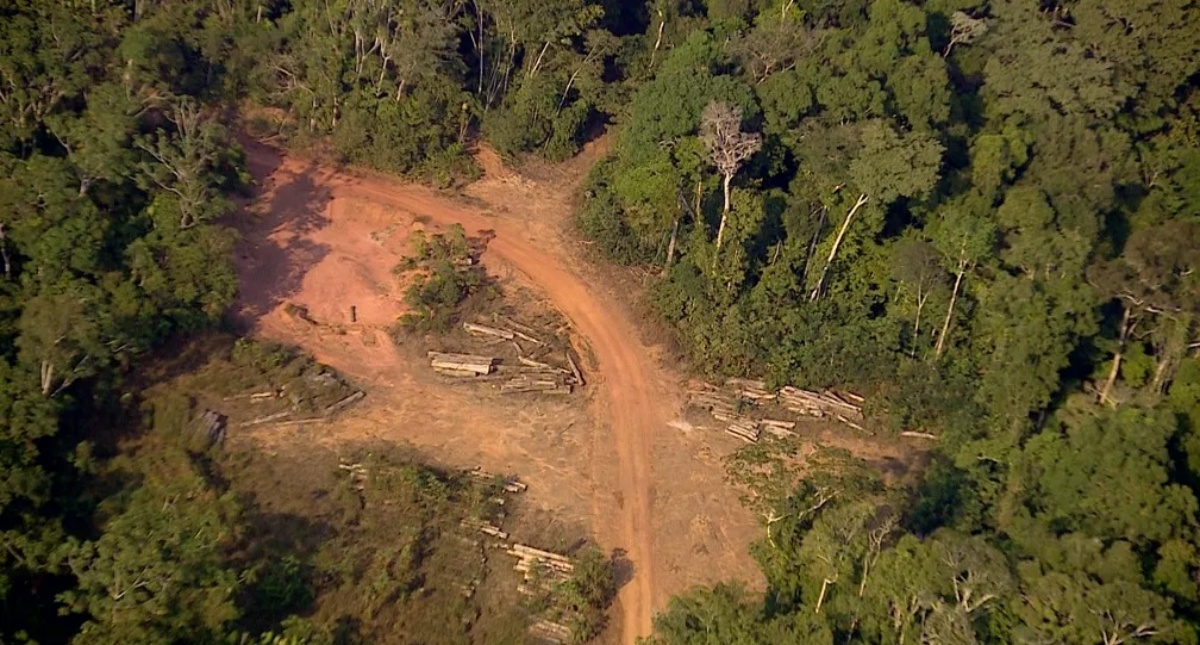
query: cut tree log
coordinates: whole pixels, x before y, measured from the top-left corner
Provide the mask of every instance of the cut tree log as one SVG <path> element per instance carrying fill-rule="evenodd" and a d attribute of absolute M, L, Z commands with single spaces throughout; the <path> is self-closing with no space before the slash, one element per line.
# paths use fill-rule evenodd
<path fill-rule="evenodd" d="M 456 371 L 457 372 L 469 372 L 482 375 L 490 374 L 494 366 L 490 363 L 485 364 L 477 363 L 467 363 L 437 360 L 431 361 L 431 366 L 435 369 Z"/>
<path fill-rule="evenodd" d="M 438 373 L 443 375 L 455 378 L 474 378 L 480 374 L 477 371 L 452 369 L 437 367 L 433 367 L 433 370 Z"/>
<path fill-rule="evenodd" d="M 929 440 L 937 440 L 938 436 L 930 433 L 911 431 L 902 431 L 899 436 L 906 437 L 917 438 Z"/>
<path fill-rule="evenodd" d="M 358 391 L 325 408 L 326 415 L 330 415 L 352 404 L 365 397 L 365 391 Z"/>
<path fill-rule="evenodd" d="M 500 360 L 496 357 L 468 354 L 439 352 L 433 351 L 427 351 L 427 358 L 434 360 L 475 364 L 494 364 Z"/>
<path fill-rule="evenodd" d="M 572 561 L 570 557 L 562 554 L 532 547 L 528 545 L 518 543 L 514 543 L 509 547 L 510 551 L 534 557 L 556 560 L 570 564 Z"/>
<path fill-rule="evenodd" d="M 514 332 L 472 323 L 464 322 L 463 327 L 467 332 L 476 335 L 487 335 L 502 338 L 506 340 L 512 340 L 515 336 Z"/>
<path fill-rule="evenodd" d="M 247 427 L 270 422 L 285 418 L 291 415 L 291 411 L 284 411 L 257 418 L 239 425 L 242 427 Z"/>
<path fill-rule="evenodd" d="M 585 382 L 580 369 L 572 354 L 572 350 L 569 348 L 564 352 L 571 372 L 577 385 L 584 386 Z"/>
<path fill-rule="evenodd" d="M 506 331 L 510 331 L 516 336 L 540 346 L 545 345 L 544 342 L 532 335 L 538 333 L 534 329 L 519 323 L 503 316 L 497 314 L 493 317 L 496 321 L 505 325 Z"/>
<path fill-rule="evenodd" d="M 568 370 L 530 359 L 524 356 L 519 356 L 518 361 L 524 365 L 530 367 L 538 368 L 547 371 L 564 374 L 569 374 Z"/>

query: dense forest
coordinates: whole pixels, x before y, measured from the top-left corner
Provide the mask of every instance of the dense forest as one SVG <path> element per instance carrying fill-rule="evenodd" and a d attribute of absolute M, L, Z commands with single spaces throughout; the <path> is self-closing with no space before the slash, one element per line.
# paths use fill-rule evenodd
<path fill-rule="evenodd" d="M 0 0 L 0 642 L 161 643 L 334 642 L 334 637 L 283 613 L 265 620 L 241 540 L 245 513 L 203 450 L 171 438 L 175 421 L 138 392 L 137 368 L 166 344 L 220 326 L 236 291 L 228 216 L 248 181 L 233 124 L 301 146 L 322 145 L 344 160 L 448 185 L 474 174 L 468 147 L 484 140 L 508 157 L 568 158 L 604 127 L 614 143 L 580 195 L 579 229 L 614 262 L 653 267 L 659 275 L 647 296 L 697 370 L 718 375 L 767 375 L 774 383 L 848 388 L 867 396 L 879 425 L 937 435 L 935 452 L 919 484 L 897 488 L 846 455 L 827 453 L 796 471 L 789 443 L 754 447 L 731 458 L 729 469 L 769 524 L 754 551 L 768 582 L 765 595 L 726 584 L 676 597 L 656 621 L 655 643 L 1194 643 L 1200 623 L 1200 54 L 1200 5 L 1193 0 L 653 0 Z M 144 435 L 136 451 L 116 439 Z"/>

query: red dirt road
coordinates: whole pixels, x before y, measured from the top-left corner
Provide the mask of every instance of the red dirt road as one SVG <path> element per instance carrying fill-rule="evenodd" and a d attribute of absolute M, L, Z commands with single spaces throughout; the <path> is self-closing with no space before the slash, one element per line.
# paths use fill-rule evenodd
<path fill-rule="evenodd" d="M 633 578 L 621 588 L 618 600 L 621 613 L 621 642 L 630 643 L 650 633 L 656 593 L 662 593 L 655 583 L 654 533 L 652 523 L 652 442 L 656 433 L 662 432 L 678 408 L 674 395 L 662 387 L 667 380 L 655 360 L 653 351 L 639 340 L 638 331 L 623 312 L 594 291 L 584 279 L 564 263 L 557 253 L 542 249 L 556 247 L 555 240 L 531 240 L 538 235 L 526 222 L 504 217 L 488 217 L 428 189 L 379 176 L 339 172 L 283 156 L 264 146 L 251 144 L 246 147 L 252 172 L 261 181 L 280 173 L 306 178 L 313 192 L 332 198 L 368 201 L 418 214 L 441 226 L 460 223 L 470 235 L 490 230 L 493 234 L 486 255 L 494 255 L 528 277 L 571 322 L 590 347 L 598 371 L 591 379 L 599 383 L 601 395 L 596 398 L 598 417 L 607 426 L 617 459 L 617 491 L 612 491 L 620 508 L 617 527 L 608 528 L 596 517 L 597 530 L 613 533 L 610 546 L 622 548 L 633 565 Z"/>

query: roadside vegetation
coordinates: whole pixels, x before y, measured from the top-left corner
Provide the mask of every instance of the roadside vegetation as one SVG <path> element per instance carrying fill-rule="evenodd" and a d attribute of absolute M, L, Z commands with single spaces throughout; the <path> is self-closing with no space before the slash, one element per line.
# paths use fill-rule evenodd
<path fill-rule="evenodd" d="M 725 584 L 676 597 L 656 622 L 655 643 L 1195 643 L 1200 616 L 1200 325 L 1200 10 L 1189 0 L 1036 3 L 1013 0 L 709 0 L 704 2 L 341 0 L 0 0 L 0 642 L 91 643 L 377 642 L 398 623 L 431 642 L 468 642 L 479 636 L 469 608 L 416 593 L 437 571 L 436 536 L 473 493 L 419 464 L 385 465 L 387 491 L 409 501 L 393 507 L 346 483 L 333 497 L 355 524 L 336 554 L 261 543 L 236 474 L 194 430 L 202 402 L 194 392 L 144 397 L 147 364 L 220 324 L 236 292 L 229 218 L 250 184 L 233 130 L 235 106 L 289 146 L 327 145 L 340 159 L 447 185 L 474 175 L 468 147 L 485 140 L 507 157 L 569 158 L 602 125 L 615 140 L 581 196 L 580 229 L 614 261 L 656 269 L 649 297 L 698 370 L 816 388 L 836 386 L 863 394 L 893 427 L 936 435 L 934 458 L 916 490 L 894 490 L 845 454 L 803 455 L 789 442 L 754 447 L 730 460 L 731 475 L 764 519 L 764 540 L 753 548 L 768 581 L 764 594 Z M 461 266 L 461 231 L 428 240 L 410 296 L 415 326 L 446 327 L 463 300 L 486 287 Z M 612 585 L 591 565 L 555 599 L 596 632 Z M 314 365 L 277 349 L 243 345 L 229 365 L 315 384 Z M 375 550 L 381 518 L 399 532 Z M 324 601 L 341 597 L 346 623 Z"/>

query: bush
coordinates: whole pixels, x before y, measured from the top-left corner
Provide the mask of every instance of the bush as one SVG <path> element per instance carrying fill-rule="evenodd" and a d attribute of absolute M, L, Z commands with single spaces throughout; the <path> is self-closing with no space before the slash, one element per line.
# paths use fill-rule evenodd
<path fill-rule="evenodd" d="M 410 331 L 447 331 L 459 318 L 461 305 L 472 296 L 483 292 L 487 282 L 485 273 L 472 254 L 469 242 L 461 225 L 455 225 L 449 233 L 429 238 L 418 232 L 413 242 L 413 256 L 397 267 L 395 272 L 402 274 L 414 271 L 418 272 L 405 293 L 404 301 L 412 309 L 402 317 L 401 324 Z"/>
<path fill-rule="evenodd" d="M 582 553 L 577 559 L 572 577 L 554 588 L 554 607 L 569 616 L 575 642 L 586 642 L 598 635 L 605 625 L 605 611 L 616 596 L 617 587 L 611 560 L 596 549 L 592 548 Z"/>

